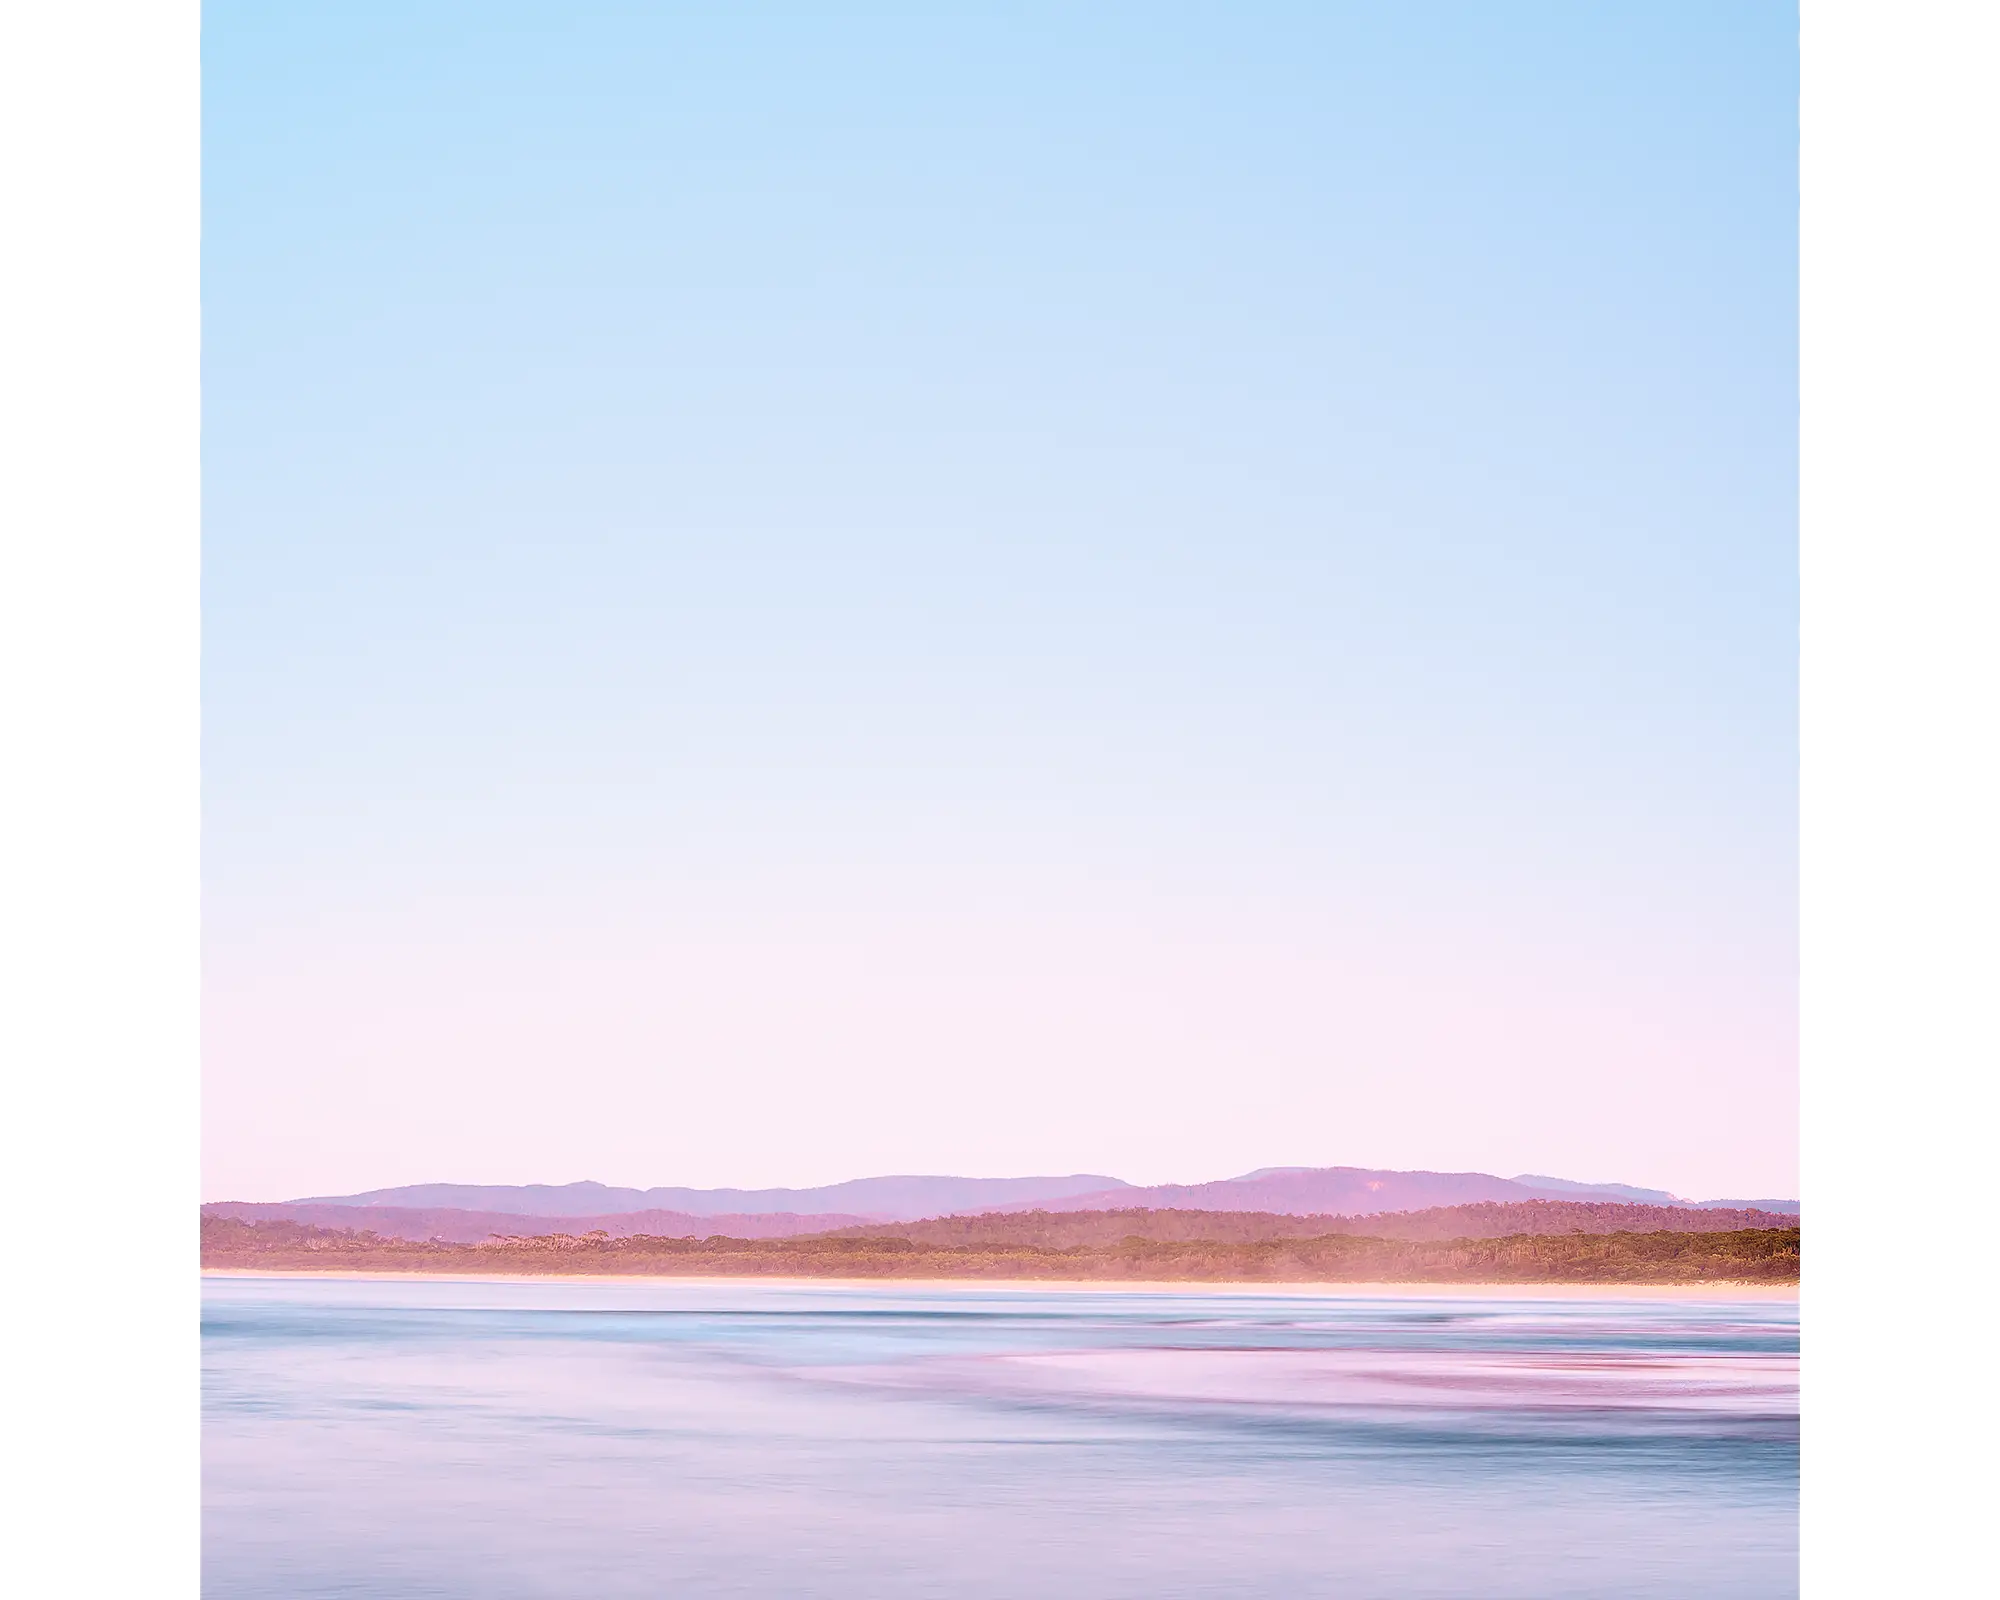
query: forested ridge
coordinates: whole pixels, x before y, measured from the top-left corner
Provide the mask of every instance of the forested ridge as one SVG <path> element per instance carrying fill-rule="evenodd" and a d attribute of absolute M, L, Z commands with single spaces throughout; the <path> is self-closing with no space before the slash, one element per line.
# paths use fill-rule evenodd
<path fill-rule="evenodd" d="M 1523 1231 L 1486 1235 L 1425 1233 L 1446 1224 L 1424 1213 L 1360 1220 L 1403 1229 L 1402 1237 L 1329 1226 L 1329 1219 L 1195 1212 L 1097 1212 L 968 1217 L 773 1239 L 548 1234 L 467 1244 L 385 1238 L 369 1232 L 205 1215 L 201 1222 L 203 1267 L 218 1269 L 516 1274 L 1231 1282 L 1797 1282 L 1800 1263 L 1799 1227 Z"/>

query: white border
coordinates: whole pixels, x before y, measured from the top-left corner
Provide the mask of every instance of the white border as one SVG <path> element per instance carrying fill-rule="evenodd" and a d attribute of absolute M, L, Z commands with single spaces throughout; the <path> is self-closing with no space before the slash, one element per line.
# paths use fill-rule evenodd
<path fill-rule="evenodd" d="M 1995 566 L 1996 342 L 1996 72 L 2000 70 L 2000 11 L 1983 3 L 1807 4 L 1802 31 L 1802 1137 L 1808 1242 L 1804 1292 L 1804 1594 L 1810 1596 L 1979 1593 L 1993 1581 L 1983 1539 L 1996 1408 L 1986 1240 L 1995 1146 L 1996 864 Z"/>
<path fill-rule="evenodd" d="M 199 1585 L 197 1189 L 199 822 L 199 8 L 184 0 L 26 0 L 0 11 L 0 551 L 0 1043 L 10 1232 L 1 1340 L 7 1377 L 7 1523 L 0 1586 L 17 1595 L 196 1595 Z"/>

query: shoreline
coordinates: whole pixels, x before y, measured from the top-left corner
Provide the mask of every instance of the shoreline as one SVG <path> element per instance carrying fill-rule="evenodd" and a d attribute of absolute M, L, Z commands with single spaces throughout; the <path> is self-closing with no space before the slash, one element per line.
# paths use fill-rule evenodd
<path fill-rule="evenodd" d="M 202 1279 L 301 1279 L 392 1283 L 406 1280 L 496 1285 L 518 1282 L 596 1286 L 618 1285 L 825 1288 L 887 1292 L 919 1290 L 1246 1295 L 1325 1298 L 1456 1298 L 1542 1300 L 1711 1300 L 1797 1303 L 1800 1285 L 1739 1280 L 1686 1283 L 1482 1281 L 1270 1281 L 801 1276 L 770 1274 L 697 1274 L 473 1273 L 331 1269 L 264 1269 L 203 1266 Z"/>

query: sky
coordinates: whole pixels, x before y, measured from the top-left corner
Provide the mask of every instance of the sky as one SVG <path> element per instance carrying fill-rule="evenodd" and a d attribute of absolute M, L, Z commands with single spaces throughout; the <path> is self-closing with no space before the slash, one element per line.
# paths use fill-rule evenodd
<path fill-rule="evenodd" d="M 214 4 L 204 19 L 204 1197 L 266 1200 L 425 1181 L 801 1186 L 884 1172 L 1107 1173 L 1138 1182 L 1207 1180 L 1275 1164 L 1540 1172 L 1711 1197 L 1797 1194 L 1796 15 L 1774 4 L 976 7 Z"/>

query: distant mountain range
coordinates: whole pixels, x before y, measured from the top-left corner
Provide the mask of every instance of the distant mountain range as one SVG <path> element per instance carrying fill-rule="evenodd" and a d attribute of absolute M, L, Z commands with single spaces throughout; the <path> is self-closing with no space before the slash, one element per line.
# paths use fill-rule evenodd
<path fill-rule="evenodd" d="M 310 1197 L 287 1204 L 353 1207 L 448 1208 L 564 1218 L 601 1217 L 650 1210 L 675 1211 L 698 1217 L 792 1213 L 817 1217 L 836 1212 L 870 1220 L 911 1220 L 959 1211 L 995 1209 L 1013 1203 L 1037 1204 L 1086 1193 L 1127 1192 L 1131 1187 L 1115 1177 L 1088 1175 L 984 1179 L 938 1176 L 891 1176 L 860 1179 L 809 1189 L 767 1189 L 615 1188 L 587 1181 L 558 1186 L 420 1184 L 343 1196 Z"/>
<path fill-rule="evenodd" d="M 1126 1186 L 1036 1203 L 1047 1210 L 1094 1210 L 1137 1207 L 1232 1211 L 1257 1211 L 1297 1215 L 1361 1215 L 1404 1212 L 1479 1203 L 1519 1203 L 1540 1198 L 1702 1208 L 1797 1212 L 1796 1200 L 1729 1200 L 1693 1202 L 1659 1191 L 1618 1184 L 1593 1184 L 1531 1176 L 1509 1179 L 1481 1173 L 1440 1173 L 1334 1167 L 1261 1169 L 1234 1179 L 1191 1185 Z M 1020 1211 L 1030 1207 L 1016 1204 L 993 1209 Z"/>
<path fill-rule="evenodd" d="M 1764 1198 L 1726 1198 L 1695 1201 L 1674 1196 L 1667 1192 L 1615 1184 L 1584 1184 L 1540 1175 L 1524 1175 L 1513 1180 L 1551 1196 L 1582 1198 L 1611 1197 L 1637 1204 L 1667 1205 L 1700 1209 L 1749 1209 L 1775 1213 L 1798 1213 L 1800 1206 L 1798 1199 Z"/>
<path fill-rule="evenodd" d="M 593 1182 L 550 1185 L 423 1184 L 271 1204 L 224 1202 L 203 1206 L 203 1215 L 374 1231 L 385 1236 L 475 1243 L 492 1235 L 585 1234 L 775 1238 L 841 1228 L 975 1214 L 1157 1210 L 1356 1216 L 1424 1211 L 1436 1208 L 1549 1200 L 1798 1214 L 1797 1200 L 1768 1198 L 1689 1201 L 1658 1190 L 1533 1175 L 1505 1178 L 1494 1175 L 1329 1167 L 1259 1169 L 1236 1178 L 1199 1184 L 1138 1186 L 1095 1174 L 991 1179 L 914 1175 L 876 1177 L 805 1189 L 616 1188 Z"/>

